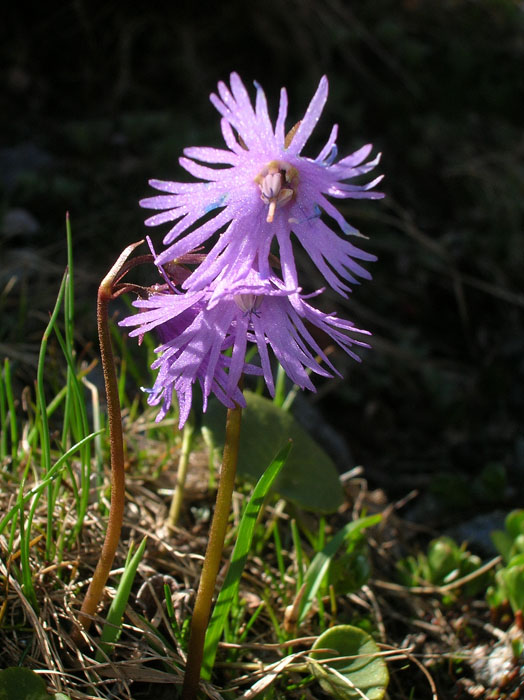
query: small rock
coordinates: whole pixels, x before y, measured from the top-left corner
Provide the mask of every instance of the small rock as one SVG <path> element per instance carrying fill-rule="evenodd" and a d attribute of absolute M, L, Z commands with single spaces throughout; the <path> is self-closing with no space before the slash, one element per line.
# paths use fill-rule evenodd
<path fill-rule="evenodd" d="M 40 229 L 40 225 L 34 216 L 28 210 L 21 208 L 13 208 L 6 211 L 1 224 L 1 232 L 6 238 L 23 237 L 30 237 L 36 234 Z"/>
<path fill-rule="evenodd" d="M 522 664 L 522 659 L 516 659 L 514 655 L 515 648 L 514 643 L 518 640 L 521 644 L 523 640 L 523 633 L 514 625 L 507 633 L 503 639 L 491 647 L 487 645 L 479 645 L 473 649 L 469 662 L 475 676 L 475 680 L 487 688 L 505 688 L 516 681 L 517 686 L 523 680 L 522 675 L 524 671 Z"/>
<path fill-rule="evenodd" d="M 503 530 L 506 513 L 498 510 L 490 513 L 482 514 L 448 529 L 446 533 L 458 542 L 465 542 L 477 552 L 485 556 L 495 556 L 499 553 L 496 549 L 491 538 L 491 533 L 495 530 Z"/>
<path fill-rule="evenodd" d="M 52 162 L 52 158 L 49 153 L 45 151 L 35 144 L 30 142 L 24 142 L 15 146 L 0 149 L 0 184 L 8 191 L 12 190 L 16 185 L 20 177 L 25 174 L 39 172 L 48 167 Z"/>

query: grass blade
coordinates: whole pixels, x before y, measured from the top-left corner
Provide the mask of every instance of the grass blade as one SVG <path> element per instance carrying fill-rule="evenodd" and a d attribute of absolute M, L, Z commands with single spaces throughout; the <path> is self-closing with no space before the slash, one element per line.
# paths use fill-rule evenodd
<path fill-rule="evenodd" d="M 295 518 L 291 522 L 291 529 L 296 560 L 296 592 L 298 593 L 302 585 L 304 572 L 303 571 L 303 556 L 302 543 L 300 539 L 299 531 Z"/>
<path fill-rule="evenodd" d="M 63 277 L 56 302 L 48 324 L 43 335 L 40 348 L 37 370 L 37 386 L 36 391 L 37 397 L 38 415 L 42 460 L 42 471 L 45 476 L 51 467 L 51 450 L 49 424 L 47 418 L 46 403 L 44 385 L 44 368 L 48 341 L 56 322 L 66 289 L 67 283 L 67 270 Z M 50 561 L 53 557 L 52 543 L 53 539 L 52 535 L 53 529 L 53 494 L 51 490 L 48 495 L 47 512 L 46 557 Z"/>
<path fill-rule="evenodd" d="M 298 625 L 304 620 L 315 598 L 332 560 L 338 550 L 348 537 L 357 535 L 366 528 L 376 524 L 381 520 L 381 514 L 361 518 L 346 525 L 327 543 L 322 550 L 316 554 L 306 572 L 304 579 L 305 588 L 301 603 L 299 610 Z"/>
<path fill-rule="evenodd" d="M 108 656 L 111 652 L 111 645 L 117 640 L 120 635 L 123 615 L 128 601 L 131 590 L 138 567 L 145 551 L 147 537 L 144 537 L 140 545 L 135 553 L 127 562 L 123 573 L 119 583 L 115 597 L 112 602 L 102 632 L 100 643 L 100 648 L 97 652 L 96 659 L 100 662 L 104 661 L 104 654 Z"/>
<path fill-rule="evenodd" d="M 55 396 L 46 407 L 46 414 L 47 420 L 49 420 L 66 397 L 68 390 L 68 384 L 61 388 Z M 38 433 L 38 425 L 36 424 L 30 428 L 25 441 L 28 446 L 32 446 Z M 97 364 L 94 360 L 90 365 L 79 370 L 77 374 L 77 379 L 81 380 L 92 371 L 93 367 Z"/>
<path fill-rule="evenodd" d="M 43 468 L 44 475 L 49 471 L 51 462 L 50 449 L 50 438 L 49 427 L 47 417 L 47 408 L 45 399 L 44 382 L 44 367 L 48 341 L 57 319 L 64 295 L 66 287 L 67 275 L 67 270 L 63 277 L 55 305 L 48 324 L 44 332 L 41 343 L 37 371 L 37 401 L 39 414 Z"/>
<path fill-rule="evenodd" d="M 82 448 L 85 443 L 93 439 L 104 431 L 103 430 L 96 433 L 92 433 L 84 438 L 74 445 L 61 456 L 49 471 L 45 478 L 41 483 L 34 487 L 26 494 L 20 498 L 19 502 L 8 511 L 0 521 L 0 536 L 7 524 L 18 510 L 21 504 L 24 504 L 34 496 L 40 494 L 43 489 L 49 486 L 52 482 L 60 473 L 62 469 L 66 468 L 67 462 L 76 451 Z"/>
<path fill-rule="evenodd" d="M 10 427 L 11 448 L 11 452 L 13 463 L 16 461 L 18 454 L 18 435 L 16 414 L 11 377 L 10 361 L 5 357 L 4 366 L 5 396 L 6 395 L 8 410 L 8 416 Z"/>
<path fill-rule="evenodd" d="M 0 460 L 3 462 L 7 453 L 7 418 L 6 397 L 4 385 L 4 373 L 0 373 L 0 425 L 1 429 L 0 434 Z"/>
<path fill-rule="evenodd" d="M 78 378 L 75 370 L 72 350 L 66 337 L 65 341 L 58 328 L 55 328 L 55 333 L 67 363 L 68 372 L 67 376 L 68 388 L 68 395 L 71 400 L 71 409 L 75 419 L 71 423 L 71 429 L 77 440 L 80 436 L 88 433 L 89 429 L 85 397 L 82 385 Z M 81 447 L 81 466 L 80 481 L 81 497 L 78 505 L 77 520 L 70 538 L 71 542 L 75 540 L 81 530 L 88 505 L 91 458 L 90 444 L 86 443 Z"/>

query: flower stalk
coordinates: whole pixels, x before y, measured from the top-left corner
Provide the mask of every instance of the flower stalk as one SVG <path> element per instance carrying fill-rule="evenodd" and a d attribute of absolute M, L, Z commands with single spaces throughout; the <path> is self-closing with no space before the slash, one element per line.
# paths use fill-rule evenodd
<path fill-rule="evenodd" d="M 170 507 L 168 518 L 168 525 L 173 528 L 176 527 L 180 514 L 184 494 L 184 490 L 187 474 L 190 456 L 193 442 L 194 428 L 193 422 L 190 417 L 184 426 L 183 430 L 182 443 L 179 458 L 176 483 Z"/>
<path fill-rule="evenodd" d="M 215 508 L 210 530 L 208 542 L 192 618 L 185 674 L 182 691 L 182 700 L 196 700 L 200 678 L 206 629 L 208 624 L 217 577 L 220 566 L 225 537 L 228 523 L 235 480 L 238 455 L 242 408 L 237 406 L 227 412 L 225 441 L 223 457 Z"/>
<path fill-rule="evenodd" d="M 129 246 L 125 249 L 99 286 L 97 301 L 97 317 L 99 341 L 107 404 L 110 441 L 111 479 L 111 501 L 106 533 L 100 556 L 78 617 L 78 623 L 73 632 L 74 641 L 80 641 L 81 629 L 88 630 L 102 596 L 105 585 L 112 567 L 122 528 L 125 500 L 124 448 L 120 405 L 116 372 L 108 320 L 108 311 L 109 303 L 115 296 L 115 286 L 129 268 L 128 257 L 142 241 Z"/>

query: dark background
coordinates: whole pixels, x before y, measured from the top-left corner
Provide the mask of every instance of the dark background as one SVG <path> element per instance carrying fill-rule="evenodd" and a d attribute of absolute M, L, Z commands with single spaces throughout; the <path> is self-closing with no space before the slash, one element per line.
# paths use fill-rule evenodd
<path fill-rule="evenodd" d="M 96 285 L 125 246 L 145 235 L 138 200 L 149 193 L 147 178 L 183 179 L 177 159 L 185 145 L 220 145 L 219 121 L 207 95 L 235 69 L 249 86 L 254 78 L 264 86 L 274 116 L 280 87 L 286 85 L 290 99 L 289 127 L 300 118 L 323 73 L 330 79 L 330 99 L 308 151 L 326 140 L 333 122 L 339 123 L 339 152 L 342 156 L 370 141 L 383 153 L 384 202 L 348 202 L 348 219 L 371 238 L 362 244 L 380 257 L 372 267 L 374 280 L 357 289 L 347 303 L 331 293 L 325 303 L 374 333 L 373 346 L 362 365 L 350 364 L 340 353 L 335 360 L 347 379 L 319 385 L 319 394 L 308 398 L 344 441 L 338 459 L 342 470 L 361 462 L 372 484 L 385 487 L 391 498 L 420 488 L 425 518 L 459 518 L 522 504 L 524 468 L 523 386 L 524 364 L 522 213 L 524 208 L 524 11 L 521 3 L 508 0 L 470 0 L 345 2 L 341 0 L 267 0 L 259 2 L 125 4 L 80 1 L 38 4 L 36 11 L 11 2 L 4 14 L 1 46 L 0 257 L 0 355 L 12 357 L 19 382 L 32 383 L 40 338 L 66 262 L 64 216 L 71 212 L 77 272 L 78 344 L 88 356 L 96 351 L 94 324 Z M 322 282 L 306 260 L 303 275 L 313 290 Z M 162 230 L 149 230 L 159 247 Z"/>

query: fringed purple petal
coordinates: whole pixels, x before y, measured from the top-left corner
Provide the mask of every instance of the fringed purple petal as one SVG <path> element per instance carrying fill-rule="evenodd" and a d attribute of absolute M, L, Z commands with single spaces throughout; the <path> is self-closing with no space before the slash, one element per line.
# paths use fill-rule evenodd
<path fill-rule="evenodd" d="M 296 132 L 288 149 L 289 154 L 299 155 L 315 127 L 322 112 L 327 99 L 328 91 L 328 82 L 326 76 L 323 76 L 302 120 L 299 127 Z"/>
<path fill-rule="evenodd" d="M 332 128 L 332 130 L 329 138 L 325 145 L 315 160 L 316 163 L 322 163 L 327 159 L 325 158 L 331 157 L 333 153 L 333 149 L 335 149 L 335 155 L 336 153 L 336 147 L 335 145 L 338 133 L 338 126 L 336 123 Z"/>
<path fill-rule="evenodd" d="M 282 88 L 280 94 L 279 110 L 275 127 L 275 136 L 277 148 L 284 150 L 285 134 L 285 123 L 287 115 L 288 103 L 287 93 L 285 88 Z"/>
<path fill-rule="evenodd" d="M 357 166 L 361 164 L 368 156 L 372 150 L 372 144 L 366 144 L 352 154 L 344 158 L 337 162 L 335 167 L 343 167 L 352 168 Z"/>
<path fill-rule="evenodd" d="M 201 245 L 205 240 L 231 221 L 230 212 L 226 209 L 189 234 L 188 234 L 180 241 L 172 245 L 160 254 L 155 262 L 160 265 L 182 256 Z M 168 244 L 172 242 L 174 237 L 171 231 L 164 239 L 164 244 Z M 176 236 L 181 232 L 177 231 Z"/>
<path fill-rule="evenodd" d="M 201 162 L 227 164 L 234 165 L 238 163 L 238 156 L 230 151 L 215 148 L 205 147 L 189 147 L 184 149 L 184 153 L 187 157 L 201 161 Z"/>
<path fill-rule="evenodd" d="M 181 157 L 179 160 L 180 165 L 188 172 L 195 177 L 212 182 L 223 179 L 224 173 L 224 169 L 214 169 L 199 164 L 185 157 Z"/>
<path fill-rule="evenodd" d="M 271 367 L 268 350 L 268 344 L 266 339 L 265 332 L 262 322 L 258 316 L 254 316 L 253 323 L 256 341 L 265 383 L 271 396 L 275 396 L 275 390 L 272 370 Z"/>
<path fill-rule="evenodd" d="M 235 334 L 235 338 L 229 371 L 229 376 L 227 390 L 230 393 L 239 383 L 243 370 L 245 359 L 247 340 L 247 329 L 250 315 L 246 314 L 241 315 L 237 313 Z"/>
<path fill-rule="evenodd" d="M 257 124 L 261 138 L 266 142 L 272 142 L 274 139 L 273 128 L 269 117 L 267 101 L 265 94 L 261 86 L 255 82 L 256 92 L 256 114 Z"/>

